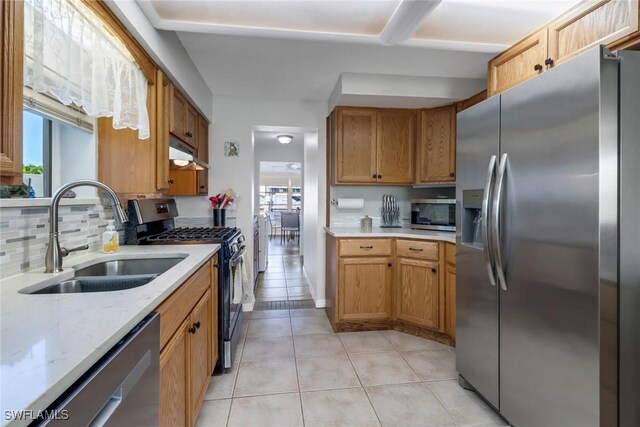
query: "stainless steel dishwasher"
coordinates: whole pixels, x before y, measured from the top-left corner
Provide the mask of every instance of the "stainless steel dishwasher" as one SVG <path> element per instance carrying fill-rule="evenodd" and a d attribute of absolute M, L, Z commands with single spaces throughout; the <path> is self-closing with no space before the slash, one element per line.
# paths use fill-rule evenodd
<path fill-rule="evenodd" d="M 154 312 L 149 315 L 134 328 L 48 408 L 49 419 L 36 422 L 31 425 L 48 426 L 121 426 L 154 427 L 159 425 L 159 315 Z"/>

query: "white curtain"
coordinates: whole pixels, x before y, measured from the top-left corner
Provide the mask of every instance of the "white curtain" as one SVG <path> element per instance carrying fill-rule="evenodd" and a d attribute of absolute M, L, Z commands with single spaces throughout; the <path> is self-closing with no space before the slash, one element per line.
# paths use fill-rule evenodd
<path fill-rule="evenodd" d="M 113 127 L 117 129 L 127 128 L 138 130 L 139 139 L 149 138 L 149 119 L 146 105 L 147 97 L 147 80 L 122 42 L 110 33 L 98 17 L 79 0 L 25 0 L 25 65 L 24 69 L 25 85 L 38 92 L 49 94 L 65 105 L 75 104 L 92 117 L 113 117 Z"/>

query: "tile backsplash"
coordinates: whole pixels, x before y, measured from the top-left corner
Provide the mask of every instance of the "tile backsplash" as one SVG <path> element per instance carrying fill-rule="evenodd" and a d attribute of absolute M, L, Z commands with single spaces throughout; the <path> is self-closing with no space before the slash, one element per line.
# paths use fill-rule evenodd
<path fill-rule="evenodd" d="M 49 234 L 49 207 L 0 207 L 0 278 L 11 276 L 35 269 L 43 269 Z M 110 202 L 105 203 L 65 205 L 59 206 L 59 239 L 61 245 L 69 248 L 85 244 L 89 244 L 89 250 L 70 254 L 68 258 L 92 252 L 100 252 L 102 235 L 109 219 L 113 219 L 113 212 Z M 121 230 L 121 243 L 124 236 Z M 116 227 L 120 226 L 116 221 Z"/>

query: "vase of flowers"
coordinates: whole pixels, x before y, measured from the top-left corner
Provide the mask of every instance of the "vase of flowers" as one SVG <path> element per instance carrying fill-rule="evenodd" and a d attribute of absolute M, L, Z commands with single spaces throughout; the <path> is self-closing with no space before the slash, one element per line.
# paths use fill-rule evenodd
<path fill-rule="evenodd" d="M 213 227 L 225 227 L 226 219 L 226 210 L 234 201 L 234 195 L 233 191 L 230 187 L 225 193 L 219 193 L 209 198 L 210 203 L 213 209 Z"/>

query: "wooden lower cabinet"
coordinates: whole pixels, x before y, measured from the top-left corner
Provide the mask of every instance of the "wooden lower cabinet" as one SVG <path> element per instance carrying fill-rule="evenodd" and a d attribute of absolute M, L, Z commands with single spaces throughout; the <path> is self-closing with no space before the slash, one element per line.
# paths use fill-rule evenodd
<path fill-rule="evenodd" d="M 160 425 L 170 427 L 189 427 L 194 425 L 211 378 L 214 366 L 217 360 L 217 320 L 217 276 L 216 272 L 217 256 L 205 264 L 155 310 L 160 314 L 161 332 L 160 371 Z"/>
<path fill-rule="evenodd" d="M 340 258 L 338 270 L 339 301 L 338 310 L 338 319 L 354 321 L 387 319 L 391 317 L 391 294 L 392 272 L 392 259 L 387 257 L 363 257 L 361 258 Z"/>
<path fill-rule="evenodd" d="M 160 354 L 160 425 L 164 427 L 189 426 L 188 408 L 187 404 L 189 400 L 188 391 L 189 354 L 188 323 L 186 319 L 178 328 L 176 332 Z"/>
<path fill-rule="evenodd" d="M 431 329 L 438 330 L 440 326 L 439 322 L 440 288 L 438 266 L 437 262 L 405 258 L 398 258 L 397 262 L 396 291 L 396 301 L 395 314 L 397 319 Z"/>
<path fill-rule="evenodd" d="M 445 279 L 445 299 L 446 303 L 445 310 L 445 326 L 444 324 L 445 333 L 455 339 L 456 323 L 456 266 L 451 264 L 446 264 Z"/>

